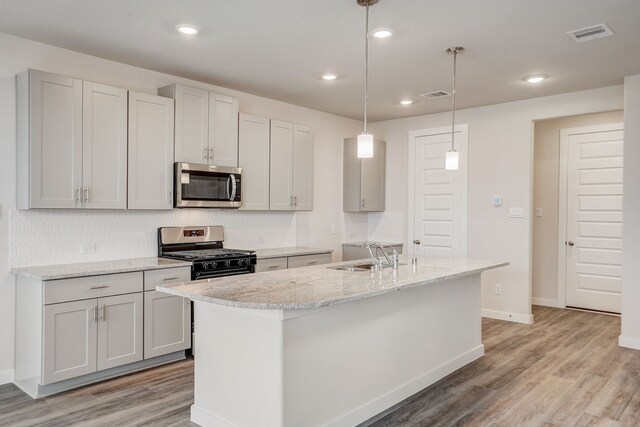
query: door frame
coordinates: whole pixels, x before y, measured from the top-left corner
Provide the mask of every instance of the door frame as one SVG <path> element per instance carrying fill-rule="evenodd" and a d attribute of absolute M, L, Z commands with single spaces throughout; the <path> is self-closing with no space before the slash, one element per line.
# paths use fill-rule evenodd
<path fill-rule="evenodd" d="M 429 128 L 409 131 L 408 137 L 408 211 L 407 238 L 405 244 L 405 253 L 413 255 L 413 237 L 415 233 L 415 167 L 416 139 L 419 137 L 439 135 L 451 133 L 451 127 L 445 127 Z M 462 137 L 462 145 L 458 144 L 456 148 L 459 153 L 459 166 L 458 173 L 464 173 L 463 180 L 467 191 L 467 195 L 462 199 L 463 217 L 462 232 L 463 236 L 462 247 L 462 251 L 465 257 L 467 253 L 468 231 L 468 159 L 469 154 L 468 145 L 468 124 L 460 124 L 455 126 L 454 132 Z"/>
<path fill-rule="evenodd" d="M 587 126 L 572 128 L 560 129 L 560 147 L 559 170 L 558 223 L 558 279 L 557 302 L 558 307 L 566 308 L 567 266 L 566 238 L 567 228 L 568 166 L 568 140 L 570 135 L 575 135 L 598 132 L 606 132 L 624 129 L 624 123 L 613 123 L 607 124 Z"/>

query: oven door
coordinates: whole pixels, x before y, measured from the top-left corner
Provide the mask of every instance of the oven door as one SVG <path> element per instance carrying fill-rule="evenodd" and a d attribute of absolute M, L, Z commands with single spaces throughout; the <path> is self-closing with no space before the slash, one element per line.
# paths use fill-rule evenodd
<path fill-rule="evenodd" d="M 242 169 L 201 164 L 185 163 L 176 163 L 174 176 L 175 188 L 175 207 L 180 208 L 238 208 L 242 206 L 241 189 L 241 183 Z"/>

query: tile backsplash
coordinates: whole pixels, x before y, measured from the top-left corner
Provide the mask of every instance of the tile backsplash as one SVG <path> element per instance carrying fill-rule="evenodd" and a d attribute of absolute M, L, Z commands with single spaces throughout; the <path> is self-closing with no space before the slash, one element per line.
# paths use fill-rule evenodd
<path fill-rule="evenodd" d="M 134 211 L 14 210 L 10 210 L 9 251 L 9 261 L 10 267 L 82 262 L 155 256 L 157 252 L 157 228 L 166 226 L 221 225 L 225 228 L 225 247 L 248 249 L 267 247 L 295 246 L 296 242 L 296 215 L 291 212 L 247 212 L 235 210 L 219 210 L 190 209 L 165 211 Z M 95 253 L 81 254 L 81 246 L 95 246 Z"/>

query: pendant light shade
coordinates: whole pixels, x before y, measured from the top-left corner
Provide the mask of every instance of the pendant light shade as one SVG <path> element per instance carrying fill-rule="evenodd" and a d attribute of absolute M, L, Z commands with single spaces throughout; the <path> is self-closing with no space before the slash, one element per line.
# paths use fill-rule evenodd
<path fill-rule="evenodd" d="M 453 73 L 452 106 L 451 144 L 451 149 L 446 153 L 445 164 L 445 170 L 459 170 L 459 154 L 455 149 L 455 124 L 456 102 L 456 76 L 457 54 L 463 52 L 464 48 L 459 46 L 447 48 L 446 52 L 453 55 Z"/>
<path fill-rule="evenodd" d="M 357 158 L 373 158 L 373 135 L 368 133 L 363 133 L 357 136 Z"/>
<path fill-rule="evenodd" d="M 356 0 L 358 5 L 366 7 L 365 22 L 365 55 L 364 78 L 364 131 L 357 138 L 357 158 L 373 158 L 374 152 L 373 135 L 367 132 L 368 81 L 368 58 L 369 26 L 369 7 L 377 3 L 380 0 Z"/>

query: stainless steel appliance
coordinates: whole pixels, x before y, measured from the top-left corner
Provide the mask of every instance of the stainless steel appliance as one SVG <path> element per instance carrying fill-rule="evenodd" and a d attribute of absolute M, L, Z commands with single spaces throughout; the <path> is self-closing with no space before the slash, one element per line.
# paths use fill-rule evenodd
<path fill-rule="evenodd" d="M 238 168 L 190 163 L 175 163 L 174 180 L 174 191 L 175 197 L 174 204 L 175 208 L 238 208 L 242 206 L 242 169 Z"/>
<path fill-rule="evenodd" d="M 223 226 L 205 226 L 201 227 L 164 227 L 158 229 L 158 255 L 161 257 L 192 261 L 191 280 L 210 279 L 227 276 L 255 273 L 256 257 L 254 251 L 223 248 L 224 236 Z M 195 356 L 195 339 L 193 319 L 193 302 L 191 306 L 192 314 L 192 349 L 187 351 L 187 355 Z"/>
<path fill-rule="evenodd" d="M 253 250 L 223 249 L 224 231 L 222 226 L 206 226 L 202 227 L 164 227 L 158 229 L 158 256 L 193 262 L 191 276 L 192 280 L 203 279 L 250 273 L 255 273 L 256 256 Z"/>

